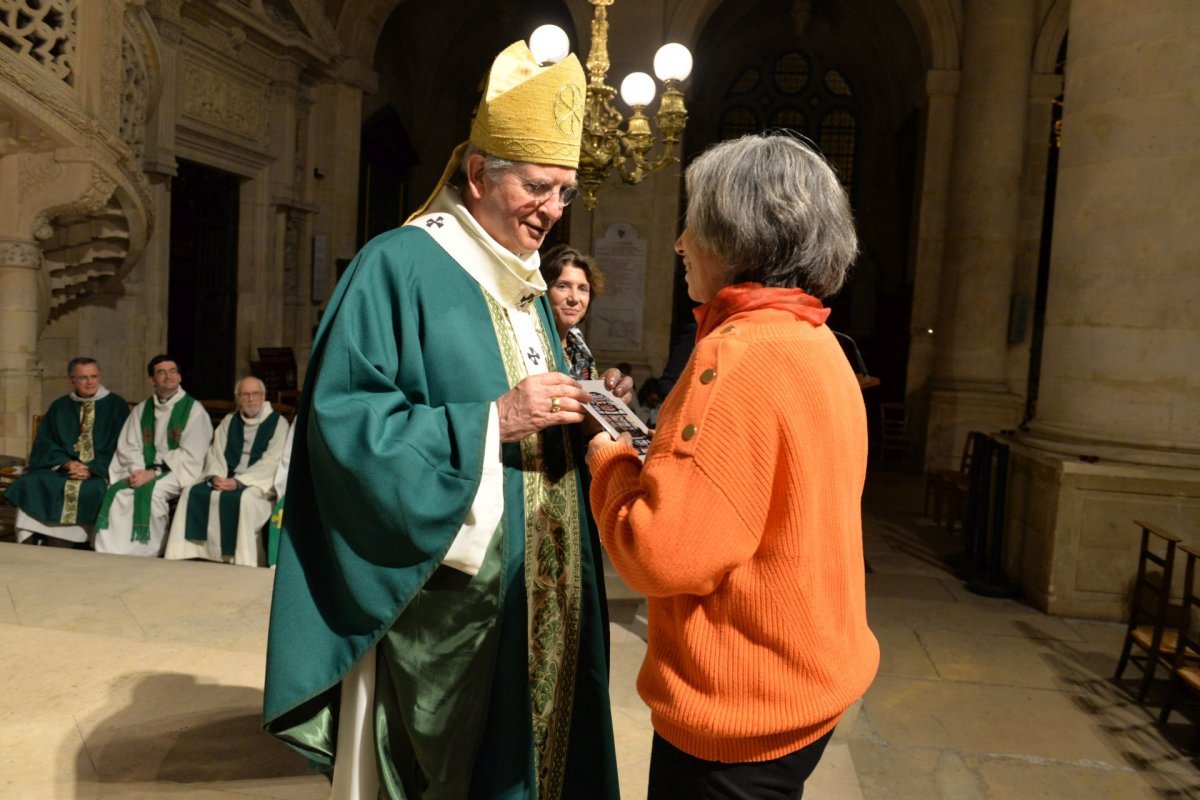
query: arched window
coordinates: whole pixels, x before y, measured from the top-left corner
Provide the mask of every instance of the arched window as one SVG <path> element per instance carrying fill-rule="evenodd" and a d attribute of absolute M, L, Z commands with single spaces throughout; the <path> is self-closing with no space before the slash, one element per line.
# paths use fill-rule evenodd
<path fill-rule="evenodd" d="M 732 84 L 728 92 L 730 95 L 747 93 L 756 88 L 761 78 L 760 72 L 757 68 L 749 67 L 744 70 Z"/>
<path fill-rule="evenodd" d="M 845 110 L 832 110 L 821 121 L 817 144 L 827 159 L 835 168 L 842 185 L 849 192 L 853 185 L 856 136 L 856 123 L 853 115 Z"/>
<path fill-rule="evenodd" d="M 853 200 L 859 117 L 859 105 L 852 83 L 843 71 L 809 53 L 794 49 L 765 55 L 762 61 L 742 65 L 730 83 L 717 113 L 718 138 L 722 140 L 769 129 L 790 130 L 813 141 L 836 169 L 843 184 Z"/>
<path fill-rule="evenodd" d="M 721 140 L 735 138 L 760 131 L 762 127 L 759 123 L 757 116 L 751 108 L 740 106 L 736 106 L 727 110 L 722 116 L 720 126 Z"/>
<path fill-rule="evenodd" d="M 848 97 L 854 96 L 848 83 L 840 71 L 833 69 L 826 71 L 825 78 L 825 85 L 827 89 L 831 94 Z"/>
<path fill-rule="evenodd" d="M 801 93 L 808 84 L 810 72 L 808 59 L 800 53 L 791 52 L 783 55 L 776 62 L 773 77 L 774 84 L 781 93 L 792 95 Z"/>

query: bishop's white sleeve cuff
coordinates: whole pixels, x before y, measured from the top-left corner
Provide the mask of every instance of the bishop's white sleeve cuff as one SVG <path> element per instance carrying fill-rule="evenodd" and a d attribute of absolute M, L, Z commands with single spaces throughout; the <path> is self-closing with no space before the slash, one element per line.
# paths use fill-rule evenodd
<path fill-rule="evenodd" d="M 443 564 L 473 576 L 478 573 L 489 545 L 503 514 L 504 500 L 504 477 L 501 456 L 500 431 L 497 405 L 493 402 L 489 408 L 481 479 L 474 499 L 469 509 L 463 524 L 443 560 Z"/>

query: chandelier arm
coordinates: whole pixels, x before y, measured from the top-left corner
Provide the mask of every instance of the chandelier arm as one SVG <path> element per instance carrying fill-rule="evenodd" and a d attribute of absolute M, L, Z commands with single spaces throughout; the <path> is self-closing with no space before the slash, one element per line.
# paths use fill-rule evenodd
<path fill-rule="evenodd" d="M 592 38 L 586 66 L 588 75 L 583 131 L 577 181 L 585 206 L 593 211 L 598 202 L 596 194 L 612 172 L 626 184 L 638 184 L 649 174 L 679 161 L 676 151 L 687 119 L 683 96 L 676 79 L 665 80 L 654 123 L 645 115 L 643 106 L 636 106 L 627 120 L 614 103 L 617 91 L 605 82 L 610 65 L 607 48 L 608 32 L 607 8 L 616 0 L 589 0 L 594 10 L 591 28 Z"/>

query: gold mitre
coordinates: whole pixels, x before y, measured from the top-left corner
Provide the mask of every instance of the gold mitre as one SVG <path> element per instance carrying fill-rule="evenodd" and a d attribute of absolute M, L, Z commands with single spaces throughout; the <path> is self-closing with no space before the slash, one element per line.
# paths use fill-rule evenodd
<path fill-rule="evenodd" d="M 489 72 L 482 98 L 472 121 L 469 141 L 456 148 L 429 199 L 409 217 L 409 221 L 421 215 L 458 169 L 468 143 L 494 156 L 513 161 L 577 168 L 580 154 L 586 78 L 577 57 L 572 53 L 556 64 L 543 66 L 536 61 L 524 41 L 517 41 L 501 52 L 495 59 Z"/>
<path fill-rule="evenodd" d="M 524 42 L 518 40 L 497 56 L 490 70 L 482 99 L 471 126 L 470 142 L 488 153 L 508 160 L 577 168 L 579 161 L 585 90 L 585 76 L 576 56 L 572 53 L 556 64 L 544 67 L 538 64 Z"/>

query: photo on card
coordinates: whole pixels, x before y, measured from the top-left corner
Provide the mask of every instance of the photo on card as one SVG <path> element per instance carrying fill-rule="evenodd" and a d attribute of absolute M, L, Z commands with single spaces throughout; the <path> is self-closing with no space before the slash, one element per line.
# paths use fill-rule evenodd
<path fill-rule="evenodd" d="M 644 460 L 651 441 L 649 429 L 623 401 L 615 397 L 605 386 L 603 380 L 586 380 L 580 382 L 581 386 L 591 396 L 591 403 L 585 406 L 586 411 L 592 415 L 610 435 L 617 439 L 622 433 L 629 433 L 640 458 Z"/>

